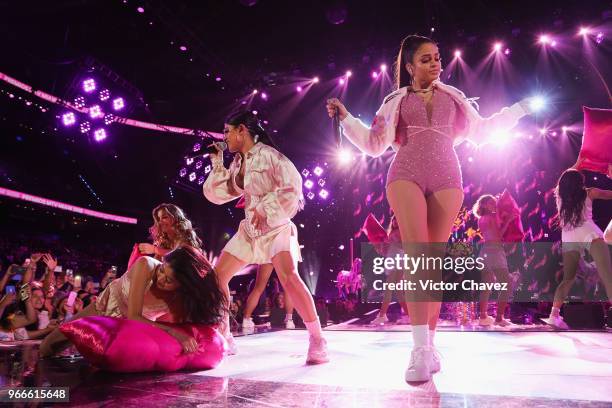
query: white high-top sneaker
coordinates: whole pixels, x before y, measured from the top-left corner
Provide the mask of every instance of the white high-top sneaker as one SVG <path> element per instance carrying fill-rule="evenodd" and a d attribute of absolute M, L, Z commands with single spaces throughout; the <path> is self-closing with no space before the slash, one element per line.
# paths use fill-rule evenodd
<path fill-rule="evenodd" d="M 388 319 L 386 315 L 382 316 L 379 315 L 369 324 L 377 326 L 379 325 L 383 325 L 388 322 Z"/>
<path fill-rule="evenodd" d="M 309 346 L 307 358 L 306 363 L 308 365 L 314 365 L 318 364 L 327 363 L 329 360 L 327 349 L 327 344 L 326 340 L 322 337 L 318 338 L 310 336 L 309 341 Z"/>
<path fill-rule="evenodd" d="M 295 325 L 292 319 L 288 320 L 286 320 L 285 325 L 286 329 L 292 330 L 295 329 Z"/>
<path fill-rule="evenodd" d="M 408 367 L 405 372 L 405 382 L 421 382 L 430 381 L 432 372 L 433 349 L 429 346 L 422 346 L 412 350 L 410 362 Z"/>
<path fill-rule="evenodd" d="M 243 318 L 242 327 L 243 334 L 244 333 L 253 333 L 255 329 L 255 326 L 253 321 L 252 318 Z"/>
<path fill-rule="evenodd" d="M 546 318 L 540 319 L 543 321 L 547 324 L 552 326 L 558 329 L 567 330 L 569 329 L 569 326 L 565 323 L 563 318 L 559 315 L 555 316 L 552 315 L 548 317 L 550 318 Z"/>

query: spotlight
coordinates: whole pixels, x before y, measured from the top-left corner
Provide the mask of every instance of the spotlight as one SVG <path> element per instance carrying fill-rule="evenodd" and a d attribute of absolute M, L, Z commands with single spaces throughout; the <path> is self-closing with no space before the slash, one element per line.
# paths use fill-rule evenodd
<path fill-rule="evenodd" d="M 219 82 L 223 79 L 220 77 L 216 77 L 215 80 L 217 82 Z"/>
<path fill-rule="evenodd" d="M 257 110 L 253 110 L 252 112 L 254 115 L 258 115 L 258 111 Z"/>
<path fill-rule="evenodd" d="M 319 196 L 323 199 L 327 199 L 329 195 L 329 192 L 326 190 L 325 189 L 321 189 L 319 193 Z"/>
<path fill-rule="evenodd" d="M 557 132 L 555 131 L 554 130 L 551 134 L 551 136 L 555 137 L 556 135 L 557 137 Z"/>
<path fill-rule="evenodd" d="M 302 92 L 303 88 L 301 86 L 297 86 L 296 89 L 297 92 Z"/>
<path fill-rule="evenodd" d="M 268 98 L 268 95 L 265 93 L 261 93 L 261 98 L 265 100 L 269 99 Z"/>
<path fill-rule="evenodd" d="M 204 183 L 205 179 L 203 176 L 200 176 L 198 179 L 197 183 L 200 185 L 202 185 Z"/>
<path fill-rule="evenodd" d="M 101 91 L 99 95 L 99 99 L 102 101 L 104 101 L 108 100 L 110 96 L 110 91 L 107 89 L 105 89 Z"/>
<path fill-rule="evenodd" d="M 179 48 L 180 50 L 184 52 L 187 51 L 187 47 L 183 45 L 182 44 Z"/>
<path fill-rule="evenodd" d="M 179 173 L 180 177 L 185 177 L 187 173 L 187 169 L 186 168 L 182 168 Z"/>
<path fill-rule="evenodd" d="M 195 169 L 200 169 L 202 167 L 203 163 L 202 161 L 198 161 L 195 166 L 197 168 Z"/>
<path fill-rule="evenodd" d="M 198 152 L 201 148 L 201 143 L 196 143 L 193 148 L 193 152 Z"/>
<path fill-rule="evenodd" d="M 96 142 L 100 142 L 107 138 L 107 136 L 106 132 L 104 128 L 99 128 L 101 129 L 97 129 L 94 133 L 94 139 Z"/>
<path fill-rule="evenodd" d="M 321 188 L 322 187 L 325 185 L 326 181 L 323 179 L 319 179 L 318 184 Z"/>
<path fill-rule="evenodd" d="M 387 68 L 387 65 L 386 64 L 382 64 L 380 67 L 380 69 L 382 72 L 386 72 Z"/>
<path fill-rule="evenodd" d="M 196 178 L 196 174 L 197 173 L 193 172 L 189 174 L 189 179 L 192 183 Z"/>
<path fill-rule="evenodd" d="M 316 166 L 313 171 L 314 174 L 319 177 L 322 175 L 323 171 L 322 167 Z"/>
<path fill-rule="evenodd" d="M 551 40 L 549 36 L 547 35 L 541 35 L 539 38 L 539 42 L 542 44 L 547 44 L 551 43 Z"/>
<path fill-rule="evenodd" d="M 584 36 L 589 34 L 590 33 L 590 29 L 587 27 L 581 27 L 579 31 L 579 35 L 580 35 Z"/>
<path fill-rule="evenodd" d="M 107 125 L 109 125 L 115 121 L 115 116 L 111 114 L 106 114 L 104 117 L 104 123 Z"/>
<path fill-rule="evenodd" d="M 90 107 L 89 112 L 91 118 L 94 119 L 100 118 L 104 116 L 100 106 L 98 105 L 94 105 Z"/>
<path fill-rule="evenodd" d="M 342 85 L 346 84 L 345 83 L 345 82 L 344 78 L 340 78 L 339 80 L 339 84 Z"/>
<path fill-rule="evenodd" d="M 567 133 L 567 132 L 569 128 L 566 126 L 562 126 L 562 131 L 564 134 Z"/>
<path fill-rule="evenodd" d="M 454 53 L 455 58 L 460 58 L 462 54 L 463 53 L 459 50 L 456 50 Z"/>
<path fill-rule="evenodd" d="M 371 75 L 373 79 L 376 79 L 378 77 L 378 73 L 375 71 L 373 71 Z"/>
<path fill-rule="evenodd" d="M 309 170 L 305 169 L 303 169 L 302 174 L 304 177 L 308 177 L 310 174 Z"/>
<path fill-rule="evenodd" d="M 532 111 L 536 112 L 540 111 L 544 109 L 546 105 L 546 101 L 544 97 L 540 96 L 535 96 L 531 98 L 530 99 L 529 104 Z"/>
<path fill-rule="evenodd" d="M 62 117 L 62 121 L 65 127 L 66 126 L 71 126 L 76 122 L 76 118 L 73 112 L 67 112 L 69 113 L 65 113 Z"/>
<path fill-rule="evenodd" d="M 207 165 L 204 169 L 205 174 L 211 173 L 210 172 L 212 168 L 211 169 L 211 165 Z"/>
<path fill-rule="evenodd" d="M 192 158 L 186 158 L 186 163 L 187 165 L 191 165 L 194 161 L 194 159 Z"/>
<path fill-rule="evenodd" d="M 80 124 L 79 129 L 81 133 L 86 133 L 90 131 L 91 127 L 90 123 L 86 121 Z"/>
<path fill-rule="evenodd" d="M 257 88 L 256 90 L 255 88 L 252 92 L 253 95 L 256 95 L 258 92 Z"/>
<path fill-rule="evenodd" d="M 501 51 L 502 45 L 502 44 L 498 42 L 499 43 L 495 43 L 493 49 L 497 52 Z"/>
<path fill-rule="evenodd" d="M 352 159 L 353 158 L 351 153 L 349 151 L 345 150 L 341 150 L 339 153 L 339 160 L 341 164 L 345 164 L 349 163 Z"/>
<path fill-rule="evenodd" d="M 319 81 L 319 77 L 314 77 L 312 81 L 314 83 L 319 83 L 320 79 Z"/>
<path fill-rule="evenodd" d="M 315 195 L 312 191 L 308 193 L 307 192 L 307 197 L 310 201 L 311 200 L 315 197 Z"/>
<path fill-rule="evenodd" d="M 604 37 L 604 36 L 603 32 L 599 32 L 596 36 L 595 40 L 597 44 L 599 44 L 603 41 Z"/>
<path fill-rule="evenodd" d="M 504 51 L 504 54 L 507 56 L 511 54 L 511 50 L 510 48 L 506 48 Z"/>
<path fill-rule="evenodd" d="M 94 80 L 90 78 L 83 81 L 83 90 L 88 93 L 93 92 L 96 88 L 96 84 Z"/>
<path fill-rule="evenodd" d="M 546 135 L 547 131 L 547 129 L 545 128 L 541 128 L 539 132 L 540 132 L 540 135 Z"/>
<path fill-rule="evenodd" d="M 115 111 L 120 110 L 124 108 L 125 104 L 123 98 L 120 97 L 113 100 L 113 107 Z"/>
<path fill-rule="evenodd" d="M 314 185 L 313 181 L 309 179 L 308 179 L 304 182 L 304 186 L 308 189 L 312 189 L 312 188 Z"/>
<path fill-rule="evenodd" d="M 145 11 L 143 7 L 138 7 L 137 10 L 139 13 L 144 13 L 144 11 Z"/>
<path fill-rule="evenodd" d="M 74 105 L 78 108 L 80 109 L 84 107 L 85 105 L 85 99 L 83 96 L 79 96 L 74 99 Z"/>
<path fill-rule="evenodd" d="M 557 45 L 557 41 L 556 40 L 552 40 L 550 44 L 553 48 L 554 47 Z"/>
<path fill-rule="evenodd" d="M 349 69 L 346 73 L 346 77 L 349 78 L 352 76 L 352 73 Z"/>

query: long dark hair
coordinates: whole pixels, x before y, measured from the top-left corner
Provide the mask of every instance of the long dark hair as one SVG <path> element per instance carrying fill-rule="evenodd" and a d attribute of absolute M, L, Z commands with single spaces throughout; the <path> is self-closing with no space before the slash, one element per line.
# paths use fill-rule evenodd
<path fill-rule="evenodd" d="M 225 123 L 236 127 L 242 124 L 246 127 L 254 141 L 260 142 L 279 150 L 278 147 L 262 125 L 258 117 L 250 111 L 239 111 L 232 114 L 225 120 Z"/>
<path fill-rule="evenodd" d="M 430 38 L 417 35 L 409 35 L 403 39 L 400 46 L 400 50 L 395 65 L 395 80 L 397 89 L 412 85 L 413 78 L 404 66 L 408 63 L 413 63 L 413 59 L 416 52 L 421 45 L 428 43 L 436 44 L 436 42 Z"/>
<path fill-rule="evenodd" d="M 182 302 L 182 311 L 186 320 L 193 323 L 216 324 L 221 321 L 222 312 L 226 306 L 226 298 L 219 286 L 217 275 L 206 257 L 199 249 L 189 246 L 182 246 L 164 256 L 164 261 L 172 267 L 175 277 L 180 284 L 178 289 Z"/>
<path fill-rule="evenodd" d="M 574 228 L 580 226 L 584 221 L 582 215 L 587 194 L 584 175 L 579 171 L 575 169 L 567 169 L 560 177 L 556 188 L 555 193 L 557 199 L 558 217 L 555 224 L 562 227 L 566 227 Z"/>
<path fill-rule="evenodd" d="M 202 242 L 194 230 L 191 222 L 186 216 L 183 210 L 178 206 L 171 204 L 163 203 L 153 209 L 152 214 L 154 225 L 150 227 L 149 232 L 155 244 L 163 248 L 171 250 L 176 246 L 177 242 L 172 242 L 166 233 L 162 232 L 159 223 L 158 212 L 163 209 L 170 214 L 174 221 L 174 227 L 177 236 L 178 244 L 189 245 L 197 248 L 201 248 Z"/>

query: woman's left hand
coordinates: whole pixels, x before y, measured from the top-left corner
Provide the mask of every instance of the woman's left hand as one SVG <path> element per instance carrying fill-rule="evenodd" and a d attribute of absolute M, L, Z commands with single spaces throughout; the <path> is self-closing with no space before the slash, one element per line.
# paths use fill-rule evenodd
<path fill-rule="evenodd" d="M 266 224 L 266 219 L 265 215 L 260 214 L 256 209 L 253 212 L 253 216 L 251 220 L 251 222 L 253 225 L 257 230 L 261 230 Z"/>
<path fill-rule="evenodd" d="M 145 255 L 154 254 L 155 254 L 155 246 L 151 244 L 147 243 L 141 243 L 137 245 L 140 253 Z"/>

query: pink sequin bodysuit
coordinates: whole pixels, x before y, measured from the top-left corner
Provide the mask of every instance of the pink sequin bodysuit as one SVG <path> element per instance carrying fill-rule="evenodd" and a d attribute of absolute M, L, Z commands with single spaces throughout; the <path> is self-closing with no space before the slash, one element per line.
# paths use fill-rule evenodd
<path fill-rule="evenodd" d="M 425 101 L 417 94 L 410 92 L 402 99 L 400 106 L 400 116 L 396 132 L 396 139 L 400 146 L 389 169 L 387 177 L 387 185 L 396 180 L 405 180 L 414 182 L 420 187 L 426 197 L 437 191 L 450 188 L 457 188 L 462 189 L 462 181 L 460 165 L 455 151 L 453 147 L 454 128 L 457 112 L 457 108 L 452 98 L 447 94 L 434 89 L 431 101 L 431 117 L 428 117 Z"/>

